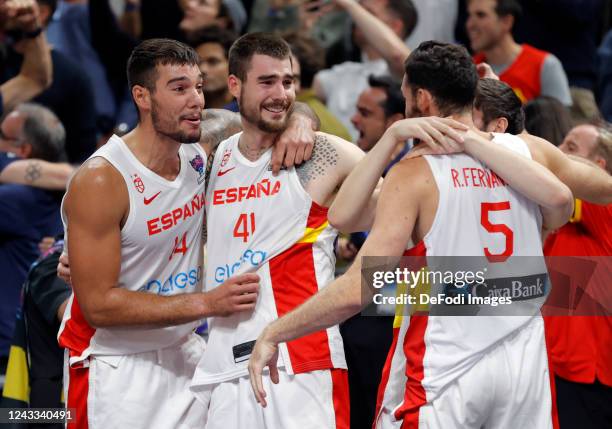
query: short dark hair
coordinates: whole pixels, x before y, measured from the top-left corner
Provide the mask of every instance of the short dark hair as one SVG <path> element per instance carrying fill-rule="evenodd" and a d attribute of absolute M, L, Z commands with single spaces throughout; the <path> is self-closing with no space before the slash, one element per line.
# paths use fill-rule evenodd
<path fill-rule="evenodd" d="M 199 57 L 193 48 L 179 41 L 168 39 L 157 38 L 145 40 L 135 47 L 128 60 L 127 69 L 128 84 L 130 89 L 136 85 L 143 86 L 153 93 L 155 90 L 155 82 L 157 78 L 156 66 L 161 65 L 191 65 L 198 66 L 200 62 Z"/>
<path fill-rule="evenodd" d="M 295 32 L 291 32 L 283 35 L 283 37 L 289 44 L 292 52 L 299 62 L 300 66 L 300 82 L 303 88 L 311 88 L 315 75 L 321 70 L 325 68 L 325 49 L 312 37 Z"/>
<path fill-rule="evenodd" d="M 573 126 L 571 115 L 568 108 L 555 98 L 546 96 L 541 96 L 528 102 L 525 106 L 525 128 L 529 133 L 547 140 L 556 146 L 559 146 Z"/>
<path fill-rule="evenodd" d="M 514 17 L 515 23 L 522 15 L 522 7 L 520 3 L 516 0 L 497 0 L 495 10 L 496 14 L 500 17 L 511 15 Z"/>
<path fill-rule="evenodd" d="M 21 103 L 14 110 L 25 117 L 21 132 L 20 142 L 30 144 L 32 148 L 30 158 L 36 158 L 51 162 L 63 161 L 65 157 L 64 147 L 65 145 L 65 130 L 61 122 L 55 114 L 49 109 L 41 105 L 34 103 Z"/>
<path fill-rule="evenodd" d="M 252 57 L 257 54 L 267 56 L 278 59 L 283 59 L 290 58 L 291 51 L 288 43 L 279 36 L 271 33 L 256 32 L 254 33 L 248 33 L 240 37 L 232 46 L 229 52 L 229 74 L 234 75 L 243 81 L 245 81 Z"/>
<path fill-rule="evenodd" d="M 516 135 L 519 134 L 524 130 L 525 117 L 521 101 L 510 86 L 500 80 L 485 78 L 478 81 L 476 96 L 474 100 L 474 107 L 483 112 L 483 120 L 485 124 L 503 116 L 508 122 L 508 126 L 505 132 Z"/>
<path fill-rule="evenodd" d="M 196 50 L 200 45 L 207 43 L 215 43 L 220 45 L 224 50 L 226 58 L 228 58 L 230 49 L 232 45 L 238 37 L 234 32 L 217 26 L 207 26 L 189 36 L 190 44 Z"/>
<path fill-rule="evenodd" d="M 404 25 L 404 31 L 401 38 L 407 38 L 414 30 L 418 22 L 418 13 L 414 3 L 410 0 L 391 0 L 387 2 L 387 9 L 399 18 L 400 18 Z"/>
<path fill-rule="evenodd" d="M 405 63 L 406 82 L 411 86 L 414 94 L 420 88 L 427 90 L 432 94 L 440 112 L 444 116 L 463 111 L 472 107 L 478 81 L 478 75 L 471 57 L 465 47 L 459 45 L 432 41 L 422 43 L 410 54 Z"/>
<path fill-rule="evenodd" d="M 385 113 L 385 118 L 388 118 L 393 115 L 399 113 L 404 117 L 405 111 L 405 100 L 401 90 L 401 84 L 389 76 L 378 76 L 370 75 L 368 79 L 369 86 L 373 88 L 379 88 L 384 90 L 386 94 L 386 100 L 381 105 Z"/>

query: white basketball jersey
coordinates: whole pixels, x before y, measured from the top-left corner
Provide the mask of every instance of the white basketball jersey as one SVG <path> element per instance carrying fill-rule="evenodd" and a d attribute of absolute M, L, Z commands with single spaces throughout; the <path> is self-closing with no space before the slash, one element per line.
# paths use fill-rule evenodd
<path fill-rule="evenodd" d="M 202 241 L 204 204 L 204 169 L 206 162 L 206 154 L 198 144 L 182 145 L 179 150 L 180 171 L 175 180 L 169 181 L 154 173 L 143 165 L 134 155 L 121 138 L 114 136 L 90 158 L 103 157 L 124 177 L 129 197 L 129 214 L 121 231 L 121 267 L 117 286 L 129 290 L 168 296 L 202 291 L 203 271 Z M 198 322 L 162 328 L 131 327 L 93 328 L 86 321 L 73 293 L 66 309 L 59 334 L 59 343 L 70 351 L 71 363 L 84 359 L 91 354 L 104 355 L 130 354 L 164 348 L 179 342 L 197 326 Z"/>
<path fill-rule="evenodd" d="M 255 310 L 226 317 L 209 318 L 209 337 L 206 351 L 197 369 L 193 384 L 210 384 L 229 380 L 247 374 L 247 363 L 255 341 L 265 327 L 271 322 L 304 302 L 333 280 L 335 261 L 333 245 L 337 232 L 327 221 L 327 209 L 316 204 L 303 188 L 294 168 L 283 170 L 275 178 L 270 170 L 271 148 L 254 163 L 245 158 L 238 149 L 241 132 L 225 141 L 218 147 L 209 180 L 206 203 L 208 231 L 206 289 L 210 290 L 220 285 L 231 276 L 248 272 L 256 272 L 260 277 L 260 290 Z M 280 346 L 280 363 L 290 374 L 345 366 L 342 342 L 337 325 Z"/>
<path fill-rule="evenodd" d="M 548 287 L 545 278 L 547 273 L 543 258 L 541 236 L 541 214 L 538 205 L 516 192 L 484 164 L 464 154 L 446 156 L 426 156 L 439 192 L 439 203 L 431 229 L 419 244 L 405 253 L 406 256 L 423 256 L 429 270 L 436 269 L 441 259 L 431 257 L 458 256 L 477 256 L 479 261 L 490 260 L 485 278 L 491 280 L 512 273 L 512 279 L 533 279 L 536 284 L 520 286 L 512 281 L 507 282 L 504 290 L 490 292 L 509 293 L 522 306 L 519 315 L 490 316 L 504 314 L 504 306 L 489 307 L 484 316 L 437 316 L 432 314 L 397 317 L 394 327 L 394 340 L 383 374 L 379 395 L 378 412 L 392 413 L 400 420 L 405 412 L 435 399 L 444 388 L 471 368 L 493 347 L 511 336 L 533 319 L 540 316 L 539 309 L 545 299 Z M 499 144 L 530 158 L 529 149 L 520 138 L 507 134 L 495 134 L 492 144 Z M 469 269 L 467 258 L 456 262 L 458 269 Z"/>

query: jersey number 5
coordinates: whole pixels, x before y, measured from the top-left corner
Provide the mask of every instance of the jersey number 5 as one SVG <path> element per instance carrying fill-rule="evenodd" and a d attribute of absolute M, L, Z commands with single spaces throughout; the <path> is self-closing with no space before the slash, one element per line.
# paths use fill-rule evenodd
<path fill-rule="evenodd" d="M 242 238 L 245 243 L 248 241 L 249 236 L 255 232 L 256 223 L 255 225 L 255 214 L 252 212 L 248 214 L 244 213 L 239 215 L 238 219 L 234 227 L 233 234 L 234 237 Z"/>
<path fill-rule="evenodd" d="M 510 210 L 511 206 L 509 201 L 505 201 L 503 202 L 489 203 L 485 202 L 481 203 L 481 225 L 490 233 L 502 233 L 505 237 L 505 246 L 504 251 L 500 254 L 492 254 L 486 246 L 483 251 L 490 262 L 504 262 L 513 254 L 514 235 L 512 230 L 506 224 L 494 224 L 489 221 L 489 212 L 494 211 L 501 211 Z"/>

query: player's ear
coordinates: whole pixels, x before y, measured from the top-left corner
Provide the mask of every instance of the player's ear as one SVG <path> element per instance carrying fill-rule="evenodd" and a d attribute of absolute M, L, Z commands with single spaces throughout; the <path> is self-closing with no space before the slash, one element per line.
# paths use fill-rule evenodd
<path fill-rule="evenodd" d="M 422 88 L 418 88 L 416 95 L 416 105 L 419 111 L 423 113 L 424 116 L 428 116 L 432 114 L 431 112 L 433 107 L 434 107 L 433 98 L 432 94 L 427 90 Z"/>
<path fill-rule="evenodd" d="M 601 156 L 597 156 L 594 162 L 598 165 L 603 169 L 606 170 L 607 164 L 606 160 L 602 157 Z"/>
<path fill-rule="evenodd" d="M 136 104 L 140 110 L 147 111 L 151 110 L 151 98 L 150 91 L 146 87 L 138 85 L 134 85 L 132 88 L 132 96 Z"/>
<path fill-rule="evenodd" d="M 498 133 L 505 133 L 508 127 L 508 122 L 507 118 L 503 117 L 499 117 L 495 122 L 495 127 L 493 131 L 493 132 Z"/>
<path fill-rule="evenodd" d="M 230 92 L 235 98 L 239 98 L 242 83 L 240 79 L 236 76 L 232 74 L 231 73 L 228 77 L 228 88 Z"/>

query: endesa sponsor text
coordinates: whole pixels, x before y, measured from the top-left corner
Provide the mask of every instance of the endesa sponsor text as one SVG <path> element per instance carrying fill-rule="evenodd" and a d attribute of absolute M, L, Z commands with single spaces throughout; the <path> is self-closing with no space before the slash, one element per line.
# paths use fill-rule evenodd
<path fill-rule="evenodd" d="M 281 181 L 276 181 L 272 182 L 268 179 L 264 179 L 259 182 L 248 186 L 235 187 L 224 189 L 218 189 L 213 192 L 213 196 L 212 205 L 218 205 L 229 204 L 249 199 L 266 197 L 275 195 L 281 190 Z"/>
<path fill-rule="evenodd" d="M 157 217 L 147 220 L 148 235 L 151 236 L 170 229 L 175 226 L 200 212 L 204 208 L 205 198 L 205 193 L 194 195 L 191 201 L 183 205 L 185 206 L 175 208 Z"/>

